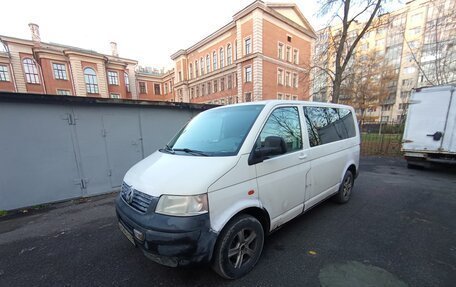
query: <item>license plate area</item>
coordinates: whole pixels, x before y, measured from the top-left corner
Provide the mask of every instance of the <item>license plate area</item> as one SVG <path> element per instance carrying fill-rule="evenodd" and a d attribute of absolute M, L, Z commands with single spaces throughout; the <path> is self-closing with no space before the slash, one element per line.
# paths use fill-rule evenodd
<path fill-rule="evenodd" d="M 132 234 L 127 230 L 121 222 L 118 222 L 119 228 L 121 231 L 134 246 L 136 246 L 136 244 Z"/>

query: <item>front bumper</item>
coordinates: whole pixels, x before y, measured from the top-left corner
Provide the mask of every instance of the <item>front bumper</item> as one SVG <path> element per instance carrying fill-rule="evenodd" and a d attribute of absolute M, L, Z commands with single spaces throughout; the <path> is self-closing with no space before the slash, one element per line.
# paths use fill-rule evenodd
<path fill-rule="evenodd" d="M 210 230 L 210 223 L 208 214 L 184 217 L 170 216 L 153 213 L 155 206 L 151 206 L 147 212 L 143 214 L 134 209 L 119 196 L 116 198 L 116 213 L 119 221 L 134 238 L 135 244 L 142 250 L 146 257 L 160 264 L 173 267 L 182 266 L 198 263 L 206 263 L 210 261 L 217 236 L 218 235 Z M 134 229 L 143 233 L 145 236 L 143 242 L 134 237 Z"/>

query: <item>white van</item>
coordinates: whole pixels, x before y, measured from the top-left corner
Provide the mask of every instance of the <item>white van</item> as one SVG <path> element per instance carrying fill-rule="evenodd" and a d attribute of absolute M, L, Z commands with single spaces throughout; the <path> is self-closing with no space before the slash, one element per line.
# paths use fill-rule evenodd
<path fill-rule="evenodd" d="M 309 102 L 285 101 L 265 101 L 219 107 L 202 112 L 194 118 L 163 148 L 133 166 L 125 176 L 121 192 L 116 201 L 116 208 L 120 229 L 131 242 L 142 250 L 147 257 L 158 263 L 169 266 L 180 266 L 195 263 L 211 263 L 215 271 L 225 278 L 238 278 L 249 272 L 257 262 L 261 254 L 265 236 L 293 218 L 303 213 L 331 195 L 342 204 L 349 200 L 359 166 L 360 138 L 353 108 L 348 106 Z"/>

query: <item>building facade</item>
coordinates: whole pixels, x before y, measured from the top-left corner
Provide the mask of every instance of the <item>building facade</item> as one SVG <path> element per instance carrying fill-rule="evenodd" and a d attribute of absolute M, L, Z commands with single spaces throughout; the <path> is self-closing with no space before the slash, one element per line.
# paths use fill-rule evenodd
<path fill-rule="evenodd" d="M 33 40 L 27 40 L 4 36 L 0 36 L 0 40 L 3 47 L 0 51 L 0 91 L 27 93 L 86 96 L 93 97 L 143 100 L 174 101 L 172 85 L 172 71 L 167 72 L 139 67 L 138 61 L 119 57 L 116 43 L 111 42 L 112 55 L 107 55 L 98 53 L 94 51 L 58 44 L 41 42 L 38 24 L 29 24 Z M 165 85 L 172 86 L 166 89 Z"/>
<path fill-rule="evenodd" d="M 233 20 L 226 25 L 187 49 L 178 51 L 171 56 L 175 63 L 175 81 L 176 99 L 180 101 L 199 103 L 227 104 L 272 99 L 284 99 L 305 100 L 309 98 L 309 70 L 311 55 L 311 49 L 315 34 L 312 28 L 295 4 L 266 4 L 261 1 L 255 1 L 234 15 Z"/>
<path fill-rule="evenodd" d="M 310 78 L 309 71 L 313 41 L 316 37 L 315 32 L 295 4 L 268 4 L 257 0 L 234 15 L 233 20 L 207 37 L 199 41 L 187 49 L 178 51 L 171 56 L 175 66 L 173 70 L 168 71 L 139 67 L 137 61 L 119 57 L 116 43 L 111 43 L 112 55 L 107 55 L 75 47 L 41 42 L 38 24 L 29 24 L 33 40 L 19 39 L 0 35 L 0 40 L 4 47 L 4 51 L 0 51 L 0 91 L 8 91 L 26 93 L 38 93 L 159 101 L 174 101 L 200 103 L 225 104 L 273 99 L 307 100 L 310 95 Z"/>
<path fill-rule="evenodd" d="M 361 112 L 366 121 L 402 122 L 405 117 L 411 90 L 419 87 L 449 83 L 456 83 L 456 16 L 453 12 L 456 7 L 456 0 L 415 0 L 407 2 L 403 8 L 380 16 L 374 23 L 375 28 L 366 33 L 359 43 L 352 58 L 351 69 L 347 69 L 345 86 L 351 86 L 351 91 L 356 91 L 356 85 L 366 80 L 366 74 L 372 74 L 371 93 L 375 91 L 379 95 L 367 96 L 368 101 L 362 105 L 357 102 L 352 95 L 340 95 L 340 102 L 354 105 L 359 116 Z M 314 69 L 312 76 L 312 100 L 317 101 L 331 101 L 331 81 L 326 71 L 334 67 L 334 55 L 330 47 L 331 40 L 340 28 L 336 26 L 323 29 L 317 32 L 317 38 L 314 53 L 313 64 L 324 69 Z M 350 27 L 349 34 L 354 38 L 363 26 L 355 23 Z M 358 83 L 349 81 L 350 78 L 357 79 Z M 365 76 L 356 77 L 357 71 Z M 376 67 L 369 70 L 369 66 Z"/>

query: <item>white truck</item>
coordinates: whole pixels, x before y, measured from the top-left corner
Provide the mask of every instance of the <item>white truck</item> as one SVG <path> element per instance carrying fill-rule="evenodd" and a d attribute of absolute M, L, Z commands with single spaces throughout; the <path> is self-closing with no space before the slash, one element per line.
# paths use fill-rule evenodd
<path fill-rule="evenodd" d="M 441 86 L 420 88 L 413 91 L 410 98 L 408 111 L 404 130 L 402 150 L 409 167 L 423 166 L 427 166 L 432 163 L 456 164 L 456 86 L 449 86 Z"/>

